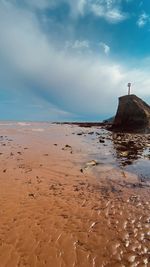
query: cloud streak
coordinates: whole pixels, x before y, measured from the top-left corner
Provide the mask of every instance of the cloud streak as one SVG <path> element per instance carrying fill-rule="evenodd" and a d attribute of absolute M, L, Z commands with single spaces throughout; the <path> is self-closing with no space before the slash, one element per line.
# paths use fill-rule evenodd
<path fill-rule="evenodd" d="M 104 42 L 100 42 L 100 46 L 103 50 L 106 55 L 108 55 L 110 52 L 110 47 L 105 43 Z"/>
<path fill-rule="evenodd" d="M 107 22 L 112 23 L 118 23 L 126 19 L 127 19 L 128 16 L 122 12 L 117 8 L 109 8 L 106 6 L 99 4 L 97 4 L 93 3 L 90 8 L 94 15 L 98 17 L 104 18 Z"/>
<path fill-rule="evenodd" d="M 150 22 L 150 16 L 144 12 L 139 16 L 139 17 L 137 21 L 137 24 L 139 27 L 140 28 L 144 27 L 146 24 Z"/>
<path fill-rule="evenodd" d="M 122 12 L 120 7 L 120 3 L 123 1 L 117 0 L 77 0 L 75 1 L 69 0 L 22 0 L 22 4 L 24 4 L 24 5 L 32 10 L 38 10 L 53 9 L 65 3 L 70 7 L 70 14 L 73 18 L 77 18 L 79 16 L 83 16 L 91 12 L 94 16 L 105 19 L 107 22 L 112 23 L 118 23 L 128 18 L 128 15 Z M 15 3 L 19 3 L 19 1 L 17 0 L 11 0 Z"/>

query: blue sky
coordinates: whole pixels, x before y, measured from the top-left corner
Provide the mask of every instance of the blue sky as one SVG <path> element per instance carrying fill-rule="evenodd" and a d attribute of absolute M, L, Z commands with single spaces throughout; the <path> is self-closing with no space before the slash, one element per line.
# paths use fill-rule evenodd
<path fill-rule="evenodd" d="M 149 74 L 150 58 L 150 2 L 146 0 L 55 0 L 0 0 L 0 120 L 66 121 L 83 120 L 102 120 L 115 114 L 117 106 L 118 97 L 127 93 L 127 84 L 130 80 L 132 84 L 132 91 L 150 104 L 150 78 Z"/>

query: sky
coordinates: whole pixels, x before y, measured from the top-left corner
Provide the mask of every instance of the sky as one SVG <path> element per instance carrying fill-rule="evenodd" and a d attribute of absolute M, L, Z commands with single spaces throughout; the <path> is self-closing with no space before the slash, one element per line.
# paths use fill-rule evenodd
<path fill-rule="evenodd" d="M 99 121 L 113 116 L 116 112 L 118 101 L 118 97 L 127 94 L 127 83 L 132 82 L 132 93 L 140 97 L 148 103 L 150 102 L 150 1 L 146 0 L 26 0 L 0 0 L 0 120 L 53 121 Z"/>

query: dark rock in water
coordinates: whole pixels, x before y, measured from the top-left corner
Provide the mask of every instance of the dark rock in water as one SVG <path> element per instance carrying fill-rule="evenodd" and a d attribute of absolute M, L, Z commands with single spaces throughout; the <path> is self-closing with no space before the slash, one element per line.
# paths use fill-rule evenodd
<path fill-rule="evenodd" d="M 105 143 L 105 140 L 101 138 L 99 138 L 99 142 L 101 143 Z"/>
<path fill-rule="evenodd" d="M 119 98 L 119 103 L 117 112 L 112 126 L 112 130 L 124 131 L 139 132 L 146 132 L 146 133 L 150 132 L 150 106 L 141 99 L 139 98 L 135 95 L 127 95 Z"/>

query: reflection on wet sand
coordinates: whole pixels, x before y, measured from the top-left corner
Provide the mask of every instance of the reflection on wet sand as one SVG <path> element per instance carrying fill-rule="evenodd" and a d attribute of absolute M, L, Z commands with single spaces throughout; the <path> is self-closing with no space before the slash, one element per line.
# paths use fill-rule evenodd
<path fill-rule="evenodd" d="M 77 126 L 42 124 L 0 126 L 1 131 L 0 144 L 0 219 L 0 267 L 84 267 L 136 267 L 149 266 L 150 260 L 150 183 L 148 179 L 140 182 L 137 175 L 117 165 L 118 160 L 126 158 L 124 153 L 121 157 L 118 146 L 126 147 L 122 151 L 128 151 L 123 139 L 116 141 L 119 137 L 115 137 L 101 128 L 81 129 Z M 135 159 L 133 154 L 130 160 L 136 161 L 138 156 L 143 156 L 144 146 L 138 149 Z M 149 144 L 148 137 L 143 138 L 142 144 Z M 128 148 L 132 149 L 133 144 L 130 136 L 130 144 Z M 150 159 L 145 159 L 147 164 Z M 117 155 L 117 160 L 113 154 Z"/>

